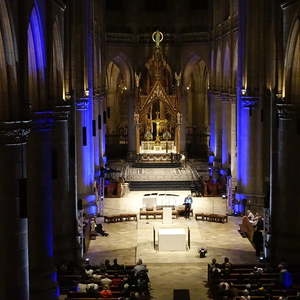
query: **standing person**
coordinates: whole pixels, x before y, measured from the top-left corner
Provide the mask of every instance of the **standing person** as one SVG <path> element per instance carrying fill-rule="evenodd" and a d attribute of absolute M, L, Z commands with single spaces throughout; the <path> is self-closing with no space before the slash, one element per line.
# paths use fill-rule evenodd
<path fill-rule="evenodd" d="M 189 218 L 190 217 L 190 213 L 191 207 L 193 201 L 191 195 L 189 195 L 185 198 L 184 203 L 185 207 L 184 216 L 185 218 Z"/>
<path fill-rule="evenodd" d="M 263 250 L 263 235 L 261 231 L 262 230 L 259 230 L 257 226 L 255 226 L 255 230 L 253 236 L 253 242 L 255 246 L 256 251 L 256 255 L 258 258 Z"/>
<path fill-rule="evenodd" d="M 247 210 L 247 216 L 249 220 L 250 223 L 254 221 L 254 214 L 249 210 Z"/>

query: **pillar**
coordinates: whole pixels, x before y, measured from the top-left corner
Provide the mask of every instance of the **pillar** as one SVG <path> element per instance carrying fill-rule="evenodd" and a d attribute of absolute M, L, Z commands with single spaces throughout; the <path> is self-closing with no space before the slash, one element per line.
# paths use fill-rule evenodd
<path fill-rule="evenodd" d="M 88 143 L 91 142 L 89 137 L 88 122 L 90 122 L 89 115 L 89 103 L 87 98 L 83 98 L 76 101 L 76 146 L 77 168 L 77 188 L 79 197 L 89 194 L 91 192 L 91 188 L 93 181 L 94 174 L 91 175 L 91 169 L 90 171 L 91 163 L 91 156 L 90 149 L 91 145 Z"/>
<path fill-rule="evenodd" d="M 30 300 L 38 300 L 42 299 L 47 300 L 57 299 L 58 295 L 57 291 L 56 270 L 54 266 L 53 223 L 53 135 L 52 137 L 54 121 L 52 112 L 39 112 L 34 114 L 34 117 L 31 134 L 28 141 L 28 208 L 29 234 L 29 251 L 30 273 Z"/>
<path fill-rule="evenodd" d="M 209 98 L 209 108 L 210 132 L 210 143 L 209 141 L 210 154 L 211 154 L 215 155 L 215 151 L 216 139 L 215 135 L 216 117 L 216 101 L 214 93 L 211 92 L 210 91 L 208 96 Z M 210 155 L 210 163 L 212 163 L 212 155 Z"/>
<path fill-rule="evenodd" d="M 99 145 L 100 149 L 99 153 L 100 157 L 100 166 L 106 163 L 103 161 L 105 160 L 104 158 L 106 154 L 106 123 L 104 119 L 105 105 L 105 95 L 101 95 L 100 97 L 99 106 L 98 124 L 99 134 Z"/>
<path fill-rule="evenodd" d="M 222 110 L 223 106 L 222 101 L 222 97 L 220 96 L 216 96 L 215 101 L 216 116 L 215 132 L 215 160 L 217 164 L 216 166 L 220 166 L 220 164 L 222 160 L 222 115 Z"/>
<path fill-rule="evenodd" d="M 71 191 L 70 178 L 70 163 L 69 152 L 70 148 L 69 141 L 69 122 L 70 106 L 57 106 L 54 115 L 55 122 L 53 130 L 53 184 L 54 206 L 54 253 L 56 265 L 66 261 L 75 261 L 78 257 L 78 245 L 76 239 L 77 229 L 76 222 L 76 199 L 75 194 Z"/>
<path fill-rule="evenodd" d="M 231 124 L 230 128 L 231 130 L 230 134 L 231 136 L 230 143 L 231 163 L 230 167 L 231 169 L 232 180 L 234 187 L 236 183 L 236 132 L 237 128 L 236 123 L 236 98 L 234 98 L 231 103 L 230 108 L 231 120 Z"/>
<path fill-rule="evenodd" d="M 128 96 L 128 157 L 129 159 L 133 159 L 136 153 L 136 138 L 135 123 L 134 119 L 135 103 L 135 98 L 133 93 L 129 93 Z"/>
<path fill-rule="evenodd" d="M 259 103 L 262 100 L 255 97 L 245 96 L 246 97 L 240 96 L 238 104 L 238 145 L 237 160 L 238 164 L 237 177 L 237 197 L 244 200 L 247 207 L 261 214 L 263 213 L 264 201 L 264 194 L 263 187 L 264 183 L 263 174 L 262 125 L 260 120 L 261 116 L 260 114 Z"/>
<path fill-rule="evenodd" d="M 186 153 L 186 140 L 187 114 L 187 104 L 188 94 L 190 91 L 191 90 L 187 90 L 183 91 L 180 101 L 180 110 L 182 118 L 181 118 L 180 137 L 180 146 L 179 148 L 181 153 L 185 155 Z"/>
<path fill-rule="evenodd" d="M 265 91 L 265 87 L 264 56 L 260 54 L 265 52 L 264 43 L 264 29 L 265 7 L 263 2 L 258 0 L 239 0 L 239 27 L 238 50 L 237 89 L 237 191 L 236 198 L 244 201 L 246 208 L 249 208 L 258 213 L 263 214 L 264 202 L 264 172 L 265 174 L 263 156 L 264 152 L 263 133 L 263 122 L 262 111 L 266 100 Z M 252 14 L 254 9 L 256 9 L 256 13 Z"/>
<path fill-rule="evenodd" d="M 27 199 L 26 194 L 26 181 L 27 177 L 26 166 L 26 160 L 27 142 L 29 131 L 29 121 L 14 121 L 12 122 L 4 122 L 0 123 L 0 168 L 2 171 L 0 173 L 0 197 L 2 212 L 0 220 L 0 237 L 1 242 L 0 253 L 0 260 L 1 264 L 0 273 L 0 299 L 29 300 L 29 276 L 28 253 L 28 221 L 26 203 Z"/>
<path fill-rule="evenodd" d="M 230 98 L 226 97 L 228 96 L 223 96 L 222 99 L 222 151 L 222 168 L 226 169 L 231 166 L 230 165 L 230 159 L 229 155 L 231 152 L 230 146 L 231 136 L 231 103 Z"/>
<path fill-rule="evenodd" d="M 283 103 L 278 105 L 278 155 L 276 173 L 276 182 L 274 186 L 275 189 L 273 194 L 271 208 L 271 257 L 274 262 L 278 262 L 283 258 L 292 264 L 296 264 L 300 263 L 299 253 L 300 249 L 300 228 L 299 224 L 300 204 L 298 200 L 299 196 L 299 176 L 300 160 L 299 151 L 300 147 L 299 116 L 298 110 L 294 105 Z"/>
<path fill-rule="evenodd" d="M 101 122 L 101 120 L 99 120 L 100 109 L 100 97 L 98 96 L 94 96 L 93 99 L 93 110 L 92 129 L 93 142 L 94 152 L 94 166 L 95 174 L 99 174 L 100 168 L 100 136 L 99 125 L 99 121 Z"/>

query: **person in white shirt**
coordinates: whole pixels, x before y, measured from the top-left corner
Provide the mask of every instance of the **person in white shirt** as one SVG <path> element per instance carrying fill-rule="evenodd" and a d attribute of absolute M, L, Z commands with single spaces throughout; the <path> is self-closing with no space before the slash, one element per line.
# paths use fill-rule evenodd
<path fill-rule="evenodd" d="M 100 280 L 101 283 L 103 288 L 105 288 L 109 289 L 112 282 L 112 280 L 108 278 L 108 274 L 103 275 L 106 276 Z"/>
<path fill-rule="evenodd" d="M 146 266 L 146 265 L 143 264 L 142 259 L 139 259 L 137 262 L 136 266 L 133 269 L 133 270 L 135 277 L 140 271 L 144 271 L 148 272 L 148 270 Z"/>
<path fill-rule="evenodd" d="M 249 210 L 247 210 L 247 216 L 250 222 L 254 221 L 254 214 Z"/>

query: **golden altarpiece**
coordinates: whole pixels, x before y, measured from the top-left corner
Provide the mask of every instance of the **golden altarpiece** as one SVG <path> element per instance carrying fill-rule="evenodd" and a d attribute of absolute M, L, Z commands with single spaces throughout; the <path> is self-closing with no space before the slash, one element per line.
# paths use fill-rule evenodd
<path fill-rule="evenodd" d="M 180 134 L 182 122 L 182 117 L 179 108 L 181 74 L 175 73 L 174 78 L 171 69 L 164 56 L 160 46 L 163 36 L 161 32 L 157 31 L 153 33 L 152 38 L 156 45 L 154 46 L 152 55 L 145 65 L 147 71 L 143 74 L 139 74 L 135 73 L 135 98 L 136 103 L 134 116 L 136 132 L 136 151 L 139 160 L 147 161 L 166 161 L 173 160 L 175 154 L 180 153 Z"/>

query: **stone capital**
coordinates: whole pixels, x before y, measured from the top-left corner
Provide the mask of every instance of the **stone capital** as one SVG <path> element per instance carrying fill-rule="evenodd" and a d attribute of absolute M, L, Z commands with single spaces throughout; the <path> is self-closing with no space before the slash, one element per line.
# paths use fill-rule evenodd
<path fill-rule="evenodd" d="M 75 106 L 76 104 L 76 110 L 87 110 L 88 108 L 89 102 L 88 104 L 88 99 L 86 98 L 81 98 L 77 100 L 76 101 Z"/>
<path fill-rule="evenodd" d="M 242 96 L 241 95 L 240 100 L 244 109 L 252 109 L 256 108 L 257 105 L 259 100 L 259 97 L 251 96 Z"/>
<path fill-rule="evenodd" d="M 283 121 L 287 121 L 292 120 L 294 119 L 297 113 L 297 109 L 296 109 L 295 105 L 294 105 L 290 103 L 285 103 L 281 102 L 276 104 L 277 114 L 278 118 Z"/>
<path fill-rule="evenodd" d="M 32 131 L 48 131 L 52 129 L 54 125 L 54 115 L 53 111 L 40 111 L 38 112 L 34 112 L 32 116 Z"/>
<path fill-rule="evenodd" d="M 9 146 L 25 144 L 28 140 L 28 139 L 30 132 L 31 123 L 30 119 L 25 121 L 18 121 L 0 122 L 0 144 Z"/>
<path fill-rule="evenodd" d="M 56 105 L 54 112 L 53 111 L 53 116 L 56 121 L 66 121 L 68 120 L 70 115 L 71 107 L 70 105 L 58 105 L 57 107 Z"/>

